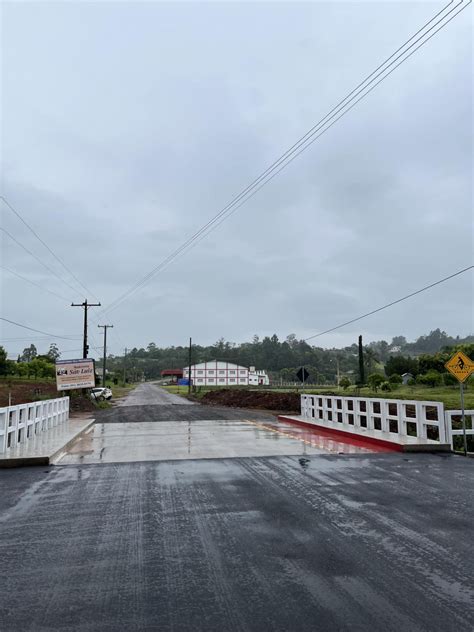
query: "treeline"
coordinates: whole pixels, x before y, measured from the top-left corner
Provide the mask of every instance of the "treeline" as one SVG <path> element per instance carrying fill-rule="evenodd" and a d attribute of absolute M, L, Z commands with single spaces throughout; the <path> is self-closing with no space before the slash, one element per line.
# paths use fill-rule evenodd
<path fill-rule="evenodd" d="M 192 364 L 216 359 L 266 370 L 274 383 L 295 382 L 297 369 L 304 365 L 310 374 L 309 381 L 314 384 L 335 384 L 344 377 L 353 385 L 359 382 L 358 344 L 353 344 L 340 349 L 325 349 L 310 345 L 303 340 L 298 340 L 293 333 L 281 340 L 275 335 L 261 339 L 256 334 L 251 341 L 238 344 L 221 339 L 209 346 L 192 345 Z M 448 355 L 455 349 L 460 348 L 471 354 L 474 347 L 474 335 L 463 338 L 450 336 L 437 329 L 411 343 L 402 336 L 395 337 L 389 342 L 383 340 L 370 343 L 363 348 L 364 371 L 366 379 L 372 374 L 379 374 L 386 379 L 393 375 L 412 374 L 415 380 L 430 371 L 445 372 L 444 365 Z M 133 348 L 124 356 L 108 356 L 107 370 L 121 377 L 125 376 L 132 381 L 143 379 L 159 379 L 163 369 L 173 369 L 186 367 L 189 361 L 189 351 L 187 346 L 159 347 L 152 341 L 146 348 Z M 53 343 L 46 355 L 39 355 L 34 345 L 27 346 L 16 361 L 7 360 L 6 352 L 0 347 L 0 375 L 9 375 L 21 377 L 54 377 L 54 361 L 62 355 L 57 345 Z M 101 359 L 97 359 L 96 366 L 101 367 Z"/>
<path fill-rule="evenodd" d="M 290 334 L 283 342 L 275 335 L 261 339 L 256 334 L 251 341 L 237 344 L 221 339 L 211 346 L 192 345 L 192 364 L 216 359 L 266 370 L 273 381 L 290 382 L 296 381 L 296 370 L 304 365 L 310 374 L 310 381 L 315 384 L 334 384 L 344 375 L 353 383 L 358 382 L 358 344 L 354 344 L 340 349 L 325 349 L 313 346 L 302 340 L 298 340 L 294 334 Z M 381 340 L 364 346 L 364 357 L 365 375 L 380 373 L 388 377 L 394 373 L 411 372 L 414 376 L 424 372 L 427 361 L 422 357 L 448 349 L 474 344 L 474 335 L 464 338 L 452 337 L 437 329 L 411 343 L 401 336 L 393 338 L 391 342 Z M 124 371 L 134 379 L 158 379 L 163 369 L 184 368 L 189 363 L 189 349 L 185 346 L 159 348 L 155 343 L 151 343 L 145 348 L 135 348 L 130 350 L 126 356 L 109 357 L 108 370 Z M 398 367 L 391 364 L 395 358 L 407 358 L 407 363 Z"/>

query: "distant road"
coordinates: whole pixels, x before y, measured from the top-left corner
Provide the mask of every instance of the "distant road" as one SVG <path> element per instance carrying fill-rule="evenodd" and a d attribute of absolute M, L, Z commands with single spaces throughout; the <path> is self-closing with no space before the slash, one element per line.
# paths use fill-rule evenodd
<path fill-rule="evenodd" d="M 142 383 L 136 388 L 125 398 L 118 402 L 118 406 L 127 406 L 160 405 L 187 405 L 192 406 L 196 404 L 182 397 L 170 393 L 164 389 L 151 383 Z"/>

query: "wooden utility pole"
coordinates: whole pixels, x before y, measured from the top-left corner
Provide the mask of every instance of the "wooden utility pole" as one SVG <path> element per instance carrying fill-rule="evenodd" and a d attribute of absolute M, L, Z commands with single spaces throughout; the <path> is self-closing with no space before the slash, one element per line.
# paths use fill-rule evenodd
<path fill-rule="evenodd" d="M 191 392 L 191 374 L 192 354 L 192 339 L 190 336 L 189 343 L 189 366 L 188 385 L 188 394 L 192 393 Z"/>
<path fill-rule="evenodd" d="M 126 382 L 126 364 L 127 348 L 124 349 L 124 353 L 123 372 L 123 379 L 124 385 Z"/>
<path fill-rule="evenodd" d="M 109 328 L 113 328 L 113 325 L 108 324 L 110 325 L 98 325 L 99 328 L 103 328 L 104 332 L 103 353 L 103 367 L 102 386 L 104 386 L 105 388 L 106 382 L 106 360 L 107 354 L 106 356 L 107 350 L 107 329 Z"/>
<path fill-rule="evenodd" d="M 88 303 L 87 298 L 82 304 L 76 304 L 72 303 L 71 306 L 79 307 L 83 307 L 84 311 L 84 318 L 83 341 L 83 357 L 84 359 L 88 357 L 88 352 L 89 348 L 88 341 L 88 310 L 90 307 L 101 306 L 101 303 L 94 304 Z"/>

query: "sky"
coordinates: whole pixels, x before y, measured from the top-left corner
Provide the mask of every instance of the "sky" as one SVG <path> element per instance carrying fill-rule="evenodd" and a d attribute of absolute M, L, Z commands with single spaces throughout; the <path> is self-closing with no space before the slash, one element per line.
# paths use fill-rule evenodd
<path fill-rule="evenodd" d="M 2 231 L 1 316 L 67 339 L 55 339 L 65 358 L 80 355 L 83 311 L 69 303 L 100 300 L 102 307 L 89 309 L 92 355 L 100 355 L 101 331 L 97 324 L 114 324 L 109 337 L 111 353 L 153 342 L 160 346 L 187 344 L 190 335 L 197 344 L 211 344 L 221 337 L 236 342 L 250 340 L 254 334 L 304 338 L 347 321 L 472 264 L 472 11 L 470 6 L 218 228 L 115 309 L 106 308 L 170 254 L 242 190 L 444 5 L 437 2 L 292 2 L 93 2 L 4 2 L 2 6 L 1 59 L 1 193 L 89 291 L 79 285 L 4 203 L 0 202 L 1 226 L 45 264 L 47 269 Z M 322 347 L 351 345 L 361 333 L 367 342 L 405 334 L 409 341 L 438 327 L 461 337 L 473 332 L 472 271 L 383 312 L 312 341 Z M 45 352 L 52 338 L 2 322 L 0 341 L 13 357 L 32 341 Z M 41 286 L 20 279 L 6 268 Z"/>

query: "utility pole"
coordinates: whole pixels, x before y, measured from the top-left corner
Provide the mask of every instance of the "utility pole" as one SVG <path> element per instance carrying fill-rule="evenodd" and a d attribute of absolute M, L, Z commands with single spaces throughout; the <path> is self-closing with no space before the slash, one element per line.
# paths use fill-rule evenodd
<path fill-rule="evenodd" d="M 101 303 L 94 304 L 88 303 L 87 298 L 82 304 L 76 304 L 72 303 L 71 306 L 79 307 L 83 307 L 84 311 L 84 320 L 83 343 L 83 357 L 84 359 L 88 357 L 88 351 L 89 349 L 87 336 L 88 332 L 88 310 L 90 307 L 101 306 Z"/>
<path fill-rule="evenodd" d="M 190 336 L 189 343 L 189 366 L 188 385 L 188 394 L 192 393 L 191 392 L 191 373 L 192 353 L 192 339 Z"/>
<path fill-rule="evenodd" d="M 103 369 L 102 386 L 105 387 L 106 385 L 106 366 L 107 334 L 107 329 L 109 328 L 113 328 L 113 325 L 108 324 L 110 325 L 98 325 L 99 328 L 103 328 L 104 332 L 103 353 Z"/>
<path fill-rule="evenodd" d="M 123 373 L 123 382 L 125 386 L 126 380 L 126 364 L 127 348 L 125 348 L 124 350 L 124 354 Z"/>

